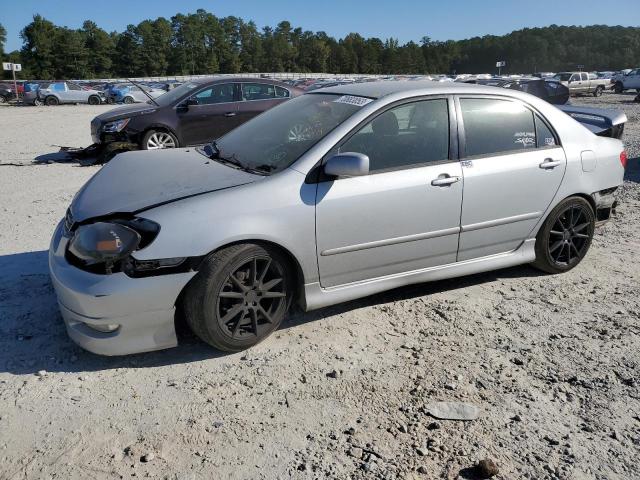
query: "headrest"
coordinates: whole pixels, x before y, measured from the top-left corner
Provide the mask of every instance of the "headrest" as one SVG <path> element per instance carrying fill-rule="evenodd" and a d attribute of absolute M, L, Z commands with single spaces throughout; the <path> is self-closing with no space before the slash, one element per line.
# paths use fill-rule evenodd
<path fill-rule="evenodd" d="M 392 111 L 388 111 L 375 119 L 372 123 L 372 129 L 374 134 L 379 135 L 397 135 L 399 131 L 399 126 L 397 118 Z"/>

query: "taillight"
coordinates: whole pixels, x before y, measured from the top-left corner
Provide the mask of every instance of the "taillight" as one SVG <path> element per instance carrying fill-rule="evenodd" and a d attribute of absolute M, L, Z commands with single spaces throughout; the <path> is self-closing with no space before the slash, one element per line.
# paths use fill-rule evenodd
<path fill-rule="evenodd" d="M 624 169 L 626 169 L 628 159 L 627 154 L 627 152 L 623 150 L 620 154 L 620 161 Z"/>

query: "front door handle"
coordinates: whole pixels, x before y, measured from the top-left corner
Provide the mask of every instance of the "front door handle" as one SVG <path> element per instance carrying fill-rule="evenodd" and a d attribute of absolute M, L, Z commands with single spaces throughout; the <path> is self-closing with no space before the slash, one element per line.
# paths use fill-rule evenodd
<path fill-rule="evenodd" d="M 223 115 L 226 117 L 233 117 L 237 115 L 237 113 L 235 112 L 228 112 Z"/>
<path fill-rule="evenodd" d="M 552 169 L 556 167 L 561 165 L 563 163 L 560 161 L 554 160 L 550 158 L 546 158 L 543 162 L 539 164 L 539 167 L 543 169 Z"/>
<path fill-rule="evenodd" d="M 448 186 L 453 184 L 459 181 L 461 177 L 455 176 L 451 176 L 447 174 L 442 174 L 435 179 L 431 181 L 431 185 L 436 186 Z"/>

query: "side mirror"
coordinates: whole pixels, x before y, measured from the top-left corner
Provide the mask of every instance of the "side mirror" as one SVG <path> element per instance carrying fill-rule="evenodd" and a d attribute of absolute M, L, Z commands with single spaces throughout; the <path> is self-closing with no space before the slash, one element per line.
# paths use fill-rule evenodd
<path fill-rule="evenodd" d="M 350 177 L 367 175 L 369 172 L 369 157 L 365 154 L 354 152 L 346 152 L 333 155 L 326 162 L 324 168 L 324 173 L 327 175 L 337 177 Z"/>

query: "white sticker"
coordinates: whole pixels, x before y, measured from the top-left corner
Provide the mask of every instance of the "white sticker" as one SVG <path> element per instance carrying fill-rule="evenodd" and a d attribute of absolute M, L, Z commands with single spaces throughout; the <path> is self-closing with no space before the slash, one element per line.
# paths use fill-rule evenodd
<path fill-rule="evenodd" d="M 344 95 L 333 101 L 336 103 L 343 103 L 358 106 L 363 106 L 373 101 L 372 99 L 364 97 L 347 95 Z"/>
<path fill-rule="evenodd" d="M 551 137 L 552 138 L 546 137 L 544 140 L 545 145 L 548 146 L 554 146 L 555 144 L 555 139 Z"/>
<path fill-rule="evenodd" d="M 522 144 L 524 148 L 530 147 L 535 145 L 535 132 L 517 132 L 514 134 L 515 140 L 513 141 L 517 144 Z"/>

